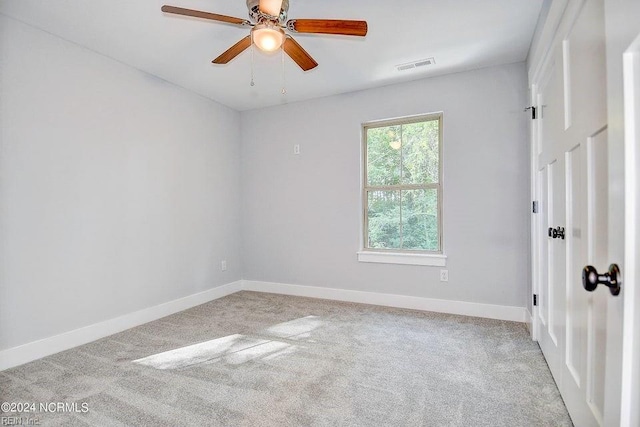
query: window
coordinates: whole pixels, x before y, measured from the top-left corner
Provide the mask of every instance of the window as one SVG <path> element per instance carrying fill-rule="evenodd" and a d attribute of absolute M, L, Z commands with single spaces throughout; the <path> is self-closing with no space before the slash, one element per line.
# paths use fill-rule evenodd
<path fill-rule="evenodd" d="M 441 202 L 442 198 L 441 177 L 442 115 L 439 113 L 370 123 L 363 125 L 364 171 L 363 205 L 364 209 L 364 251 L 371 252 L 421 254 L 442 254 Z"/>

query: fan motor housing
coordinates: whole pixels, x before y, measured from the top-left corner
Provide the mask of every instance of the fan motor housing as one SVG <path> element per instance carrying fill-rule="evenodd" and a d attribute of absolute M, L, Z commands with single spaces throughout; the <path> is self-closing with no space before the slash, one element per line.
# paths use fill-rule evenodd
<path fill-rule="evenodd" d="M 275 17 L 260 12 L 259 8 L 259 4 L 260 0 L 247 0 L 247 7 L 249 11 L 249 15 L 251 19 L 255 22 L 260 22 L 264 20 L 273 20 L 273 18 L 277 18 L 278 22 L 283 23 L 286 21 L 289 7 L 289 0 L 283 0 L 279 16 Z"/>

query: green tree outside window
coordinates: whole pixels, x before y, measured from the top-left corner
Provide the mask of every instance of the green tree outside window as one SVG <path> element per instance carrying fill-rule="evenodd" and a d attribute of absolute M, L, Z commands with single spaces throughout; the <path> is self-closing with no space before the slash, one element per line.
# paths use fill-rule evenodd
<path fill-rule="evenodd" d="M 442 118 L 440 114 L 431 115 L 369 124 L 364 126 L 365 145 L 365 245 L 365 249 L 434 252 L 441 252 L 440 207 L 441 189 L 440 178 L 441 126 Z"/>

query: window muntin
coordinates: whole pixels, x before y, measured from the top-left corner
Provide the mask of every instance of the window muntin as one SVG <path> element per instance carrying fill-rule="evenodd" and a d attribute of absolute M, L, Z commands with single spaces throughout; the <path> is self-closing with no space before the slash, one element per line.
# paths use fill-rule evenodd
<path fill-rule="evenodd" d="M 364 169 L 363 205 L 364 209 L 364 249 L 375 251 L 437 253 L 442 253 L 442 231 L 441 208 L 442 202 L 441 171 L 442 115 L 439 113 L 370 123 L 363 125 Z"/>

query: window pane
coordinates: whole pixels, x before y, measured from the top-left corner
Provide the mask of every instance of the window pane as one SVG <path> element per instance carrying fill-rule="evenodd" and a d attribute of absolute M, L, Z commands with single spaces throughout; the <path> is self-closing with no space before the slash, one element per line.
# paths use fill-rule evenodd
<path fill-rule="evenodd" d="M 426 184 L 439 182 L 439 120 L 429 120 L 431 121 L 407 124 L 402 126 L 402 184 Z"/>
<path fill-rule="evenodd" d="M 426 189 L 422 190 L 402 190 L 402 233 L 403 249 L 414 250 L 438 251 L 438 193 L 436 189 Z"/>
<path fill-rule="evenodd" d="M 401 126 L 393 126 L 367 129 L 367 181 L 368 185 L 396 185 L 400 183 L 401 155 L 401 139 L 400 132 Z"/>
<path fill-rule="evenodd" d="M 368 247 L 381 249 L 388 248 L 400 249 L 400 191 L 372 191 L 368 193 Z"/>

